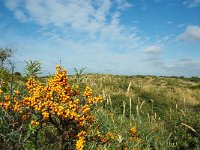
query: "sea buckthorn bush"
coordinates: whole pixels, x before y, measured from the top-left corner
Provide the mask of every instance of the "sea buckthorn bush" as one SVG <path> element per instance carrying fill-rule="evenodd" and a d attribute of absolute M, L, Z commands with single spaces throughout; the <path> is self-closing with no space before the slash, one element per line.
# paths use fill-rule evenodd
<path fill-rule="evenodd" d="M 59 66 L 57 66 L 55 76 L 51 78 L 49 78 L 47 83 L 45 84 L 33 78 L 29 79 L 26 84 L 27 91 L 26 95 L 21 95 L 20 91 L 15 91 L 14 95 L 11 95 L 0 90 L 1 97 L 1 101 L 0 105 L 3 112 L 11 112 L 18 116 L 15 121 L 15 126 L 19 126 L 26 122 L 29 123 L 29 128 L 34 129 L 34 131 L 42 130 L 42 128 L 48 125 L 55 129 L 56 129 L 57 134 L 60 138 L 60 149 L 75 149 L 82 150 L 87 138 L 87 132 L 90 126 L 94 122 L 94 118 L 90 113 L 94 106 L 98 103 L 102 101 L 102 96 L 92 96 L 92 89 L 88 86 L 86 86 L 85 91 L 81 92 L 78 85 L 70 86 L 66 71 Z"/>

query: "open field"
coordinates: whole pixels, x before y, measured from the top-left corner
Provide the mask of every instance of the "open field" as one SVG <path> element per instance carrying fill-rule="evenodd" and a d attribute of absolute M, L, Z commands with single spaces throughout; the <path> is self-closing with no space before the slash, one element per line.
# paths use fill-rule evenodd
<path fill-rule="evenodd" d="M 38 78 L 34 81 L 29 79 L 25 86 L 26 78 L 15 76 L 7 83 L 2 80 L 1 85 L 1 117 L 0 132 L 1 149 L 95 149 L 200 149 L 200 143 L 200 78 L 157 77 L 155 76 L 128 76 L 114 75 L 92 74 L 84 74 L 80 76 L 75 75 L 67 77 L 64 70 L 60 76 L 50 77 L 50 79 L 60 79 L 58 89 L 59 85 L 75 87 L 79 86 L 79 94 L 69 95 L 72 101 L 69 106 L 69 101 L 63 102 L 58 92 L 55 98 L 54 96 L 51 103 L 57 103 L 54 109 L 59 107 L 58 111 L 52 111 L 52 105 L 48 107 L 49 103 L 44 90 L 46 85 L 50 88 L 54 81 L 47 78 Z M 75 112 L 78 115 L 82 114 L 86 121 L 80 126 L 80 117 L 70 119 L 64 116 L 67 109 L 71 112 Z M 92 104 L 88 103 L 87 111 L 85 110 L 86 106 L 84 100 L 89 99 L 91 91 L 96 98 Z M 29 103 L 21 103 L 22 99 L 26 99 L 26 97 L 33 98 Z M 71 105 L 76 105 L 77 112 Z M 33 94 L 30 90 L 33 84 Z M 75 101 L 78 97 L 80 102 Z M 53 92 L 56 92 L 52 85 Z M 98 99 L 98 95 L 103 98 Z M 99 104 L 98 100 L 103 100 Z M 42 101 L 41 108 L 40 107 L 40 101 Z M 53 122 L 49 117 L 53 117 Z M 92 116 L 87 120 L 87 116 Z M 78 131 L 80 135 L 77 137 Z M 59 130 L 63 131 L 60 134 Z M 78 96 L 80 94 L 85 96 Z"/>

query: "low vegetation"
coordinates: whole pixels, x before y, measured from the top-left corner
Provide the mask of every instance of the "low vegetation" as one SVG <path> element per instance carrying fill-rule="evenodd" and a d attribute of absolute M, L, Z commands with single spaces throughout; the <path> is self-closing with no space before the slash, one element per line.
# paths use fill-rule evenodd
<path fill-rule="evenodd" d="M 30 68 L 31 63 L 27 63 L 26 67 L 33 71 L 31 75 L 29 70 L 26 76 L 22 77 L 20 73 L 12 73 L 5 69 L 1 68 L 0 99 L 0 149 L 56 149 L 92 149 L 107 150 L 120 149 L 126 150 L 133 149 L 146 149 L 151 150 L 179 149 L 184 150 L 193 149 L 200 150 L 200 81 L 198 77 L 193 78 L 175 77 L 137 76 L 128 76 L 95 74 L 81 74 L 85 68 L 80 71 L 76 70 L 76 75 L 67 76 L 67 71 L 60 66 L 56 66 L 56 74 L 48 78 L 38 77 L 37 73 L 41 71 L 40 62 L 32 61 L 32 66 L 35 63 L 38 69 Z"/>

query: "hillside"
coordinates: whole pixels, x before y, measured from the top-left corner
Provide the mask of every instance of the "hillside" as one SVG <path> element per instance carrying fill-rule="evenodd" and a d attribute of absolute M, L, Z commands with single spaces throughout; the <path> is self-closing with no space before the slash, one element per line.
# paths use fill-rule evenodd
<path fill-rule="evenodd" d="M 198 149 L 200 144 L 199 141 L 200 125 L 199 127 L 200 119 L 200 82 L 199 78 L 168 77 L 146 76 L 131 76 L 111 75 L 92 74 L 88 75 L 83 75 L 82 80 L 83 85 L 85 84 L 90 85 L 95 93 L 103 96 L 105 112 L 107 109 L 114 113 L 115 118 L 121 117 L 123 123 L 127 125 L 130 119 L 137 126 L 139 135 L 145 140 L 144 145 L 152 149 L 194 149 Z M 71 80 L 75 79 L 74 75 Z"/>
<path fill-rule="evenodd" d="M 9 84 L 2 84 L 2 89 L 4 94 L 1 98 L 1 123 L 0 128 L 1 134 L 0 138 L 1 144 L 1 149 L 7 149 L 11 148 L 22 149 L 76 149 L 94 149 L 125 149 L 157 149 L 200 149 L 200 96 L 200 82 L 198 78 L 159 77 L 153 76 L 130 76 L 112 75 L 94 74 L 72 75 L 67 78 L 65 70 L 60 72 L 58 67 L 55 77 L 38 78 L 37 80 L 29 79 L 25 86 L 26 78 L 14 78 L 13 85 L 13 98 L 8 96 L 10 92 Z M 64 93 L 59 93 L 63 86 L 68 92 L 67 97 L 71 97 L 70 101 L 63 102 Z M 81 123 L 78 113 L 86 119 L 81 126 L 76 123 Z M 69 116 L 70 118 L 63 116 L 67 112 L 78 116 Z M 51 100 L 47 97 L 51 92 L 49 91 L 53 91 Z M 92 92 L 95 97 L 91 99 Z M 23 116 L 26 116 L 25 121 Z M 87 120 L 88 116 L 91 119 Z M 79 94 L 84 96 L 78 96 Z"/>

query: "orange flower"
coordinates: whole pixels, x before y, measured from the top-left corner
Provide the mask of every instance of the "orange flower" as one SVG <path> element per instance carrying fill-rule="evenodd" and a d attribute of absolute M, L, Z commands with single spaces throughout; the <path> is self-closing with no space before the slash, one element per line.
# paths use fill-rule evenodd
<path fill-rule="evenodd" d="M 0 107 L 4 110 L 10 110 L 19 113 L 23 121 L 26 120 L 30 120 L 31 116 L 34 115 L 38 116 L 38 118 L 42 118 L 42 122 L 31 120 L 30 123 L 35 126 L 39 126 L 41 122 L 42 123 L 54 123 L 51 122 L 54 118 L 60 120 L 62 125 L 67 122 L 67 124 L 72 125 L 72 129 L 75 133 L 81 129 L 87 129 L 86 131 L 82 131 L 79 133 L 67 136 L 73 139 L 77 139 L 76 143 L 76 147 L 78 150 L 82 150 L 84 146 L 86 133 L 88 129 L 89 125 L 91 125 L 95 121 L 91 114 L 91 107 L 98 102 L 102 102 L 102 97 L 98 96 L 99 97 L 93 97 L 92 93 L 92 89 L 88 86 L 86 88 L 83 94 L 84 95 L 80 95 L 79 87 L 75 85 L 71 87 L 67 75 L 67 71 L 60 68 L 62 67 L 58 65 L 56 68 L 56 72 L 54 77 L 48 79 L 47 84 L 43 84 L 39 81 L 37 81 L 33 78 L 31 78 L 27 81 L 26 86 L 29 92 L 28 96 L 24 96 L 24 98 L 20 100 L 19 97 L 20 92 L 16 90 L 12 100 L 10 95 L 5 95 L 3 103 L 0 103 Z M 3 92 L 0 88 L 0 95 Z M 63 133 L 69 131 L 65 131 L 65 127 Z M 53 119 L 51 121 L 51 115 Z"/>

